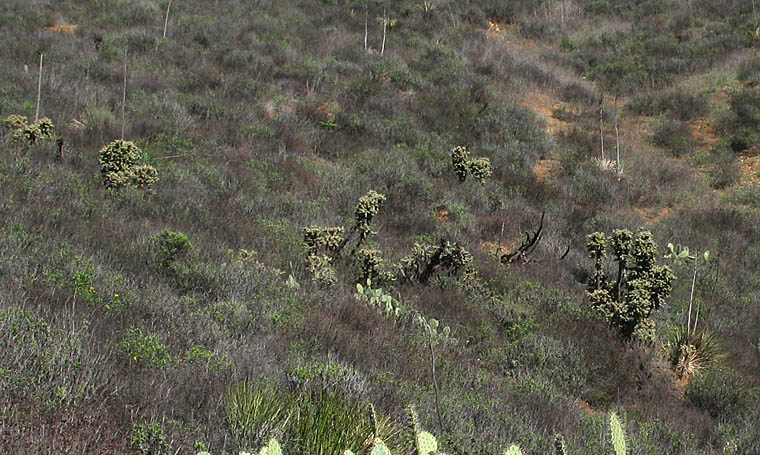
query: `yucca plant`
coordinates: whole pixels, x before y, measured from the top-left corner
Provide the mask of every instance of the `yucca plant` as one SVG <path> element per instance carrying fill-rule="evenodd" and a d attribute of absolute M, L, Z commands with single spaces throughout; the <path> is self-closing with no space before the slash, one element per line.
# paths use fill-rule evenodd
<path fill-rule="evenodd" d="M 366 453 L 372 444 L 374 429 L 366 410 L 360 403 L 349 400 L 337 391 L 325 390 L 320 390 L 305 394 L 298 400 L 296 413 L 288 427 L 288 437 L 290 441 L 293 453 L 301 453 L 313 455 L 333 455 L 342 453 L 347 449 L 355 453 Z"/>
<path fill-rule="evenodd" d="M 290 419 L 293 412 L 294 401 L 290 395 L 274 386 L 250 379 L 245 379 L 231 387 L 224 400 L 224 407 L 229 427 L 238 438 L 243 446 L 259 446 L 266 437 L 282 432 Z"/>
<path fill-rule="evenodd" d="M 668 345 L 669 349 L 668 353 L 670 362 L 672 366 L 680 378 L 685 379 L 703 370 L 723 356 L 718 340 L 712 333 L 704 329 L 689 333 L 688 327 L 680 327 L 674 332 Z"/>

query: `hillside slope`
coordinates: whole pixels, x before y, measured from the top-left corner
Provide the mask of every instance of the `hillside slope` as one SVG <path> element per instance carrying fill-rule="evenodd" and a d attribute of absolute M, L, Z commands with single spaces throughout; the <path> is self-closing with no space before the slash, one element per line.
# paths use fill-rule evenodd
<path fill-rule="evenodd" d="M 393 453 L 412 453 L 408 404 L 449 454 L 498 454 L 514 442 L 527 454 L 553 451 L 555 434 L 563 435 L 570 453 L 610 453 L 606 415 L 616 409 L 622 416 L 631 454 L 755 453 L 760 444 L 760 187 L 757 170 L 760 147 L 760 22 L 751 0 L 642 2 L 597 0 L 521 1 L 196 0 L 40 1 L 6 0 L 0 7 L 0 116 L 35 117 L 40 53 L 43 57 L 39 114 L 55 124 L 54 138 L 30 144 L 3 122 L 0 140 L 0 447 L 7 453 L 227 453 L 256 449 L 275 436 L 288 454 L 367 448 L 361 432 L 351 444 L 344 433 L 329 447 L 327 430 L 351 415 L 350 428 L 366 428 L 369 402 L 377 411 Z M 626 341 L 592 309 L 586 291 L 595 268 L 586 250 L 586 235 L 615 229 L 652 230 L 659 263 L 670 265 L 676 277 L 667 305 L 654 313 L 655 342 Z M 122 137 L 142 150 L 134 165 L 155 167 L 158 181 L 142 187 L 106 188 L 99 161 L 102 147 Z M 680 370 L 673 335 L 689 319 L 719 346 Z M 487 157 L 492 174 L 479 181 L 475 164 L 463 181 L 452 166 L 452 149 L 466 146 L 472 160 Z M 667 243 L 710 254 L 709 262 L 693 262 L 665 259 Z M 239 410 L 244 397 L 262 399 L 280 411 L 258 418 Z M 320 243 L 306 227 L 343 228 L 344 244 Z M 380 299 L 356 292 L 369 274 Z M 542 236 L 522 257 L 518 252 L 540 227 Z"/>

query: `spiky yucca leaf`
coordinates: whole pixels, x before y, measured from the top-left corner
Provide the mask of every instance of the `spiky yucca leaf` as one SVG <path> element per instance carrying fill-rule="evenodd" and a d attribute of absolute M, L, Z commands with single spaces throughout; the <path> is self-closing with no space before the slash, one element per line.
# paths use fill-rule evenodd
<path fill-rule="evenodd" d="M 615 451 L 615 455 L 626 455 L 626 446 L 625 435 L 621 424 L 615 412 L 610 412 L 610 425 L 611 437 L 613 445 Z"/>
<path fill-rule="evenodd" d="M 680 378 L 687 378 L 707 368 L 710 364 L 719 360 L 723 355 L 718 340 L 708 330 L 700 330 L 690 334 L 689 335 L 687 327 L 680 327 L 673 335 L 669 344 L 669 357 L 672 366 Z"/>

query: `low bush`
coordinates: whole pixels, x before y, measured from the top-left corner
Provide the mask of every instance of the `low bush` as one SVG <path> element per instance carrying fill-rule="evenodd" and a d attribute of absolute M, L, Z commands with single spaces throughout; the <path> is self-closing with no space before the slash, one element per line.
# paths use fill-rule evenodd
<path fill-rule="evenodd" d="M 678 157 L 684 156 L 690 153 L 696 145 L 696 141 L 690 128 L 687 123 L 677 120 L 667 119 L 661 120 L 651 137 L 654 144 L 662 147 L 669 151 L 673 156 Z"/>

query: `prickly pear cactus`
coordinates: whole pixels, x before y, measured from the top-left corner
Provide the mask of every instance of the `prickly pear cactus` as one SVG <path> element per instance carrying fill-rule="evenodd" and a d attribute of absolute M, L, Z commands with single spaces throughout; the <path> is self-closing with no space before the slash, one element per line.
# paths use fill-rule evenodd
<path fill-rule="evenodd" d="M 259 455 L 282 455 L 281 447 L 275 438 L 271 438 L 267 445 L 260 450 Z"/>
<path fill-rule="evenodd" d="M 515 445 L 512 445 L 510 448 L 505 451 L 505 455 L 522 455 L 522 453 L 519 447 Z"/>
<path fill-rule="evenodd" d="M 611 437 L 613 445 L 615 451 L 615 455 L 626 455 L 626 446 L 625 435 L 621 424 L 615 412 L 611 412 L 610 415 L 610 427 Z"/>
<path fill-rule="evenodd" d="M 424 431 L 422 431 L 416 434 L 417 451 L 417 455 L 431 455 L 436 453 L 438 449 L 437 439 L 431 433 Z"/>
<path fill-rule="evenodd" d="M 383 441 L 379 438 L 375 438 L 373 447 L 369 455 L 391 455 L 390 451 Z"/>

